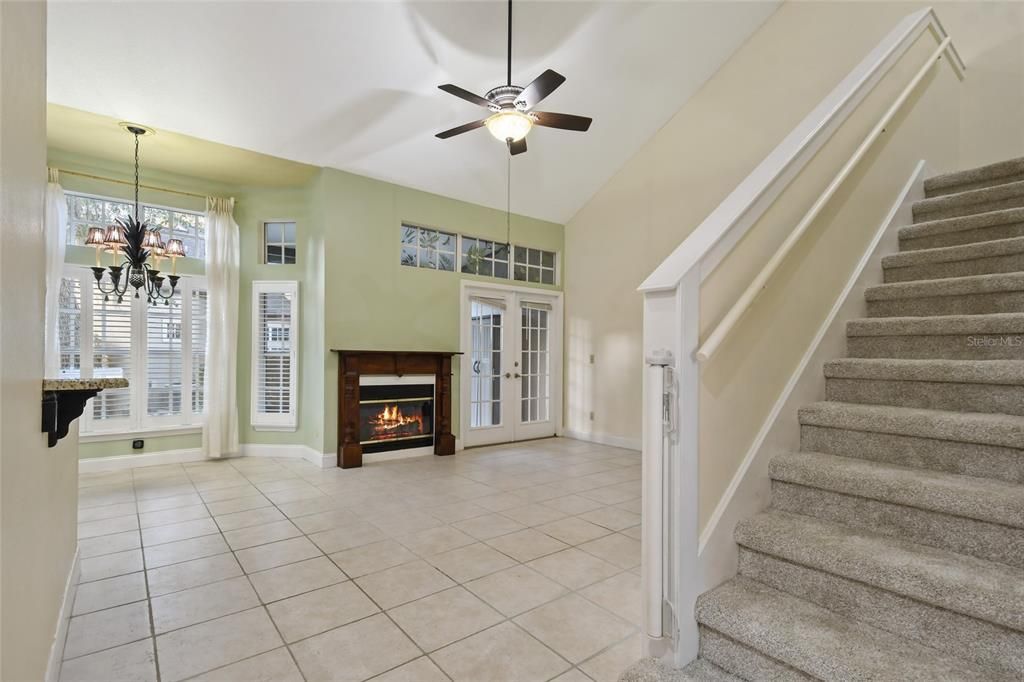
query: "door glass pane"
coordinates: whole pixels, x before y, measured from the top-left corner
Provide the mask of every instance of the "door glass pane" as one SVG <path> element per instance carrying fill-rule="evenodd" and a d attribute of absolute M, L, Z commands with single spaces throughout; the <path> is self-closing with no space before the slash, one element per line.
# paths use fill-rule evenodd
<path fill-rule="evenodd" d="M 502 331 L 504 310 L 498 306 L 473 300 L 470 307 L 471 321 L 471 337 L 470 372 L 471 428 L 497 426 L 501 424 Z"/>
<path fill-rule="evenodd" d="M 521 372 L 522 376 L 520 385 L 521 397 L 520 413 L 522 422 L 541 422 L 549 420 L 550 398 L 550 375 L 548 369 L 548 310 L 524 303 L 521 308 L 522 340 Z"/>

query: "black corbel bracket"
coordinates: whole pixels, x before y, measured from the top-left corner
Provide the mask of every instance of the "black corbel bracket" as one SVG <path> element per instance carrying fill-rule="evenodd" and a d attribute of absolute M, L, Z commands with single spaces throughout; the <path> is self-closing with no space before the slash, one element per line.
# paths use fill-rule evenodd
<path fill-rule="evenodd" d="M 52 448 L 63 438 L 68 434 L 70 423 L 82 415 L 87 401 L 99 393 L 101 388 L 52 391 L 44 391 L 42 401 L 42 431 L 48 434 L 48 446 Z"/>

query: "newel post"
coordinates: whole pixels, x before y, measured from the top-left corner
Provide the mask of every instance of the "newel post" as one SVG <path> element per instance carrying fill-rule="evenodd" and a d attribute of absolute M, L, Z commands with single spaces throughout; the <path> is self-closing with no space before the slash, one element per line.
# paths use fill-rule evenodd
<path fill-rule="evenodd" d="M 644 654 L 663 657 L 679 667 L 694 659 L 698 652 L 698 632 L 693 610 L 696 599 L 702 590 L 698 558 L 699 472 L 699 368 L 695 356 L 699 334 L 699 272 L 695 266 L 674 289 L 644 291 L 643 345 L 644 355 L 642 456 L 643 467 L 642 574 Z"/>

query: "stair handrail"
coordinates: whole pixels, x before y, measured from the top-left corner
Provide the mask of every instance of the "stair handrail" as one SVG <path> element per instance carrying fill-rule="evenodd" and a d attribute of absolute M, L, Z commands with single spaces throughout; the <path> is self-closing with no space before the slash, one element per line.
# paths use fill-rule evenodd
<path fill-rule="evenodd" d="M 940 44 L 861 143 L 853 154 L 763 267 L 703 343 L 696 353 L 697 361 L 703 363 L 710 359 L 723 342 L 725 338 L 751 306 L 754 301 L 767 286 L 768 281 L 831 199 L 842 184 L 884 132 L 892 119 L 899 111 L 920 82 L 934 67 L 951 44 L 951 38 L 947 36 Z"/>
<path fill-rule="evenodd" d="M 704 281 L 746 233 L 761 217 L 881 79 L 911 47 L 923 32 L 930 29 L 943 46 L 939 52 L 946 54 L 958 77 L 962 79 L 966 68 L 959 54 L 932 8 L 928 7 L 912 13 L 900 21 L 868 54 L 765 158 L 639 286 L 640 292 L 661 291 L 676 288 L 691 269 L 700 266 L 700 281 Z"/>
<path fill-rule="evenodd" d="M 643 350 L 645 358 L 642 441 L 643 459 L 642 572 L 644 650 L 647 655 L 671 655 L 676 665 L 684 665 L 698 655 L 698 628 L 692 612 L 698 596 L 705 588 L 701 560 L 704 544 L 698 527 L 700 494 L 699 429 L 701 362 L 710 357 L 766 284 L 781 263 L 930 70 L 944 54 L 960 80 L 966 67 L 932 8 L 924 8 L 904 17 L 868 54 L 701 223 L 643 282 Z M 700 286 L 779 197 L 886 74 L 929 29 L 939 45 L 799 223 L 704 343 L 700 342 Z"/>

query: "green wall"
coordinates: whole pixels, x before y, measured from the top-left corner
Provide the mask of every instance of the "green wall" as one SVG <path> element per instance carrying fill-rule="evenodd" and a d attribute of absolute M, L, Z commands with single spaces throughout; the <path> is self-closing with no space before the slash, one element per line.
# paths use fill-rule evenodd
<path fill-rule="evenodd" d="M 507 215 L 503 212 L 331 169 L 323 169 L 316 181 L 314 204 L 319 212 L 314 222 L 324 228 L 325 283 L 324 292 L 323 404 L 324 424 L 323 452 L 335 452 L 337 443 L 337 355 L 330 349 L 435 350 L 459 351 L 459 292 L 461 279 L 498 282 L 492 278 L 400 266 L 400 224 L 405 221 L 473 236 L 505 241 Z M 559 252 L 563 250 L 563 227 L 555 224 L 513 214 L 511 221 L 511 242 Z M 460 430 L 458 366 L 453 384 L 453 432 Z M 533 285 L 547 290 L 561 287 Z"/>
<path fill-rule="evenodd" d="M 498 283 L 498 279 L 400 266 L 400 223 L 407 221 L 473 236 L 504 241 L 506 233 L 506 213 L 331 169 L 324 169 L 305 187 L 243 187 L 196 178 L 143 170 L 144 182 L 174 189 L 236 198 L 235 218 L 240 227 L 241 247 L 238 376 L 240 441 L 249 444 L 305 445 L 318 452 L 334 453 L 337 440 L 337 359 L 330 349 L 459 350 L 459 282 L 464 279 Z M 300 296 L 298 429 L 294 432 L 254 431 L 250 424 L 251 282 L 263 280 L 298 280 Z M 298 264 L 289 266 L 260 264 L 261 222 L 277 219 L 297 222 Z M 557 224 L 515 215 L 511 219 L 512 242 L 557 252 L 562 268 L 563 228 Z M 129 180 L 130 167 L 50 150 L 51 166 Z M 132 187 L 65 174 L 60 178 L 64 189 L 129 199 Z M 200 447 L 199 434 L 147 438 L 144 453 Z M 81 458 L 131 454 L 130 438 L 81 444 Z M 205 210 L 203 199 L 143 190 L 141 201 L 192 210 Z M 69 248 L 67 260 L 85 265 L 94 264 L 91 248 Z M 453 401 L 454 431 L 459 431 L 458 380 L 455 376 Z M 201 261 L 178 263 L 182 273 L 202 273 Z M 531 285 L 546 289 L 561 289 L 557 286 Z"/>

